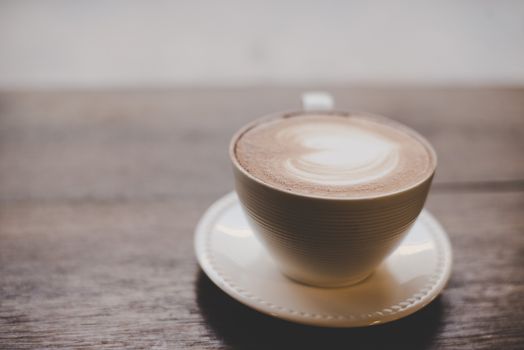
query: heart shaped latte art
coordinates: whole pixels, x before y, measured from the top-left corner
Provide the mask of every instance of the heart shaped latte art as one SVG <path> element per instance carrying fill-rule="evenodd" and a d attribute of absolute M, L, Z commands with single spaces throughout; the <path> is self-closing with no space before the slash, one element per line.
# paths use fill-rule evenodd
<path fill-rule="evenodd" d="M 285 128 L 279 131 L 277 138 L 283 142 L 290 151 L 283 150 L 282 155 L 288 155 L 279 159 L 282 167 L 288 175 L 304 181 L 322 185 L 339 186 L 355 185 L 370 182 L 388 175 L 396 168 L 399 161 L 399 153 L 397 145 L 363 129 L 341 125 L 319 124 L 321 125 L 301 125 L 290 128 Z"/>

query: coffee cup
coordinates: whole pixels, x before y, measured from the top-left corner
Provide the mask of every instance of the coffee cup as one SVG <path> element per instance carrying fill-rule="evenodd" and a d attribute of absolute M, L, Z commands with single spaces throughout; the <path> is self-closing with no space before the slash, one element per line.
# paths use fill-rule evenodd
<path fill-rule="evenodd" d="M 423 208 L 434 174 L 437 162 L 436 154 L 429 142 L 409 128 L 386 118 L 370 114 L 333 110 L 331 97 L 327 94 L 311 93 L 304 96 L 303 110 L 273 114 L 256 120 L 240 129 L 232 138 L 229 149 L 234 174 L 236 191 L 247 219 L 255 234 L 285 276 L 302 283 L 320 287 L 336 287 L 355 284 L 370 276 L 378 266 L 398 245 L 408 232 Z"/>

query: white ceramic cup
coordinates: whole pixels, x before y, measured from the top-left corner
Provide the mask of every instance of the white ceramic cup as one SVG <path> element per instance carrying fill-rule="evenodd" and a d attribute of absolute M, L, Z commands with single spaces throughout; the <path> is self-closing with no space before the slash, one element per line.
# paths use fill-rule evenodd
<path fill-rule="evenodd" d="M 238 131 L 232 139 L 229 150 L 230 157 L 233 164 L 236 191 L 247 218 L 257 237 L 267 249 L 283 273 L 293 279 L 306 284 L 324 287 L 334 287 L 355 284 L 369 276 L 374 270 L 397 246 L 415 221 L 423 207 L 431 184 L 437 161 L 435 152 L 429 143 L 421 136 L 409 128 L 399 125 L 400 129 L 416 137 L 427 146 L 434 159 L 434 170 L 422 181 L 408 188 L 390 194 L 364 198 L 333 198 L 295 193 L 269 185 L 251 175 L 239 164 L 234 151 L 237 140 L 246 131 L 262 123 L 294 113 L 305 113 L 303 112 L 278 113 L 252 122 Z M 332 108 L 332 100 L 328 94 L 310 94 L 303 97 L 305 110 L 325 110 Z M 345 114 L 350 112 L 339 112 Z"/>

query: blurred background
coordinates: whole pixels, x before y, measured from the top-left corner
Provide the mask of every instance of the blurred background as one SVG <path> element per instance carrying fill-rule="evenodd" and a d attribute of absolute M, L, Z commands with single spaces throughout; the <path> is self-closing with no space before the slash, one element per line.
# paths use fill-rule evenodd
<path fill-rule="evenodd" d="M 322 84 L 326 83 L 386 85 L 418 84 L 459 85 L 524 85 L 524 1 L 375 1 L 268 0 L 246 1 L 235 0 L 151 1 L 127 0 L 102 1 L 38 0 L 0 0 L 0 89 L 35 88 L 67 88 L 256 85 Z"/>

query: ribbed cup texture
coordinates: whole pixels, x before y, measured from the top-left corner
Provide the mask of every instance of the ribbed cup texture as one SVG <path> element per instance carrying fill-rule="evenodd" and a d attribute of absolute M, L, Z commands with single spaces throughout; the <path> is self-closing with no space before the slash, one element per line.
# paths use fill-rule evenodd
<path fill-rule="evenodd" d="M 292 278 L 308 284 L 331 286 L 353 283 L 366 277 L 400 242 L 422 210 L 433 177 L 414 187 L 395 194 L 374 198 L 362 199 L 318 198 L 292 194 L 273 188 L 255 180 L 237 168 L 234 168 L 237 193 L 247 217 L 257 236 L 274 258 L 283 272 Z"/>

